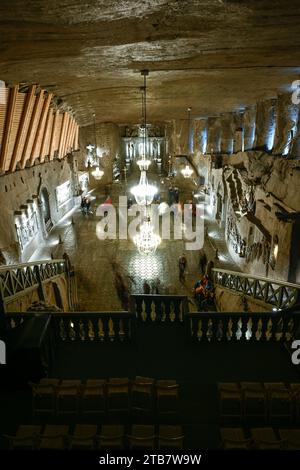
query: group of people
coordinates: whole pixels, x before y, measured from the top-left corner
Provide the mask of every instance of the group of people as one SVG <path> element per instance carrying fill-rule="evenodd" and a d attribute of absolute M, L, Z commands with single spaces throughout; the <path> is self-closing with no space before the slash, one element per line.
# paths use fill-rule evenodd
<path fill-rule="evenodd" d="M 193 288 L 194 297 L 197 303 L 199 311 L 205 309 L 207 309 L 209 306 L 214 304 L 214 292 L 213 285 L 211 281 L 207 275 L 204 275 L 203 277 L 196 282 Z"/>
<path fill-rule="evenodd" d="M 81 198 L 81 209 L 82 213 L 88 215 L 90 211 L 91 201 L 89 197 L 85 196 Z"/>

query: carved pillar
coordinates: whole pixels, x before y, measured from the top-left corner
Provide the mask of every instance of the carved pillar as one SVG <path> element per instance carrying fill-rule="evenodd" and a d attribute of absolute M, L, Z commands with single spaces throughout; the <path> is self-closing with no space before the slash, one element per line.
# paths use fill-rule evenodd
<path fill-rule="evenodd" d="M 233 115 L 234 125 L 234 133 L 233 152 L 237 153 L 244 150 L 244 139 L 243 118 L 243 113 L 239 112 L 241 113 L 236 113 Z"/>
<path fill-rule="evenodd" d="M 290 155 L 294 157 L 299 157 L 300 155 L 300 112 L 298 109 L 298 121 L 297 130 L 294 138 L 292 144 L 291 148 Z"/>
<path fill-rule="evenodd" d="M 199 120 L 195 120 L 194 123 L 194 153 L 201 152 L 199 153 L 203 154 L 206 152 L 207 140 L 207 121 L 203 119 Z"/>
<path fill-rule="evenodd" d="M 255 135 L 255 125 L 256 111 L 256 107 L 252 108 L 249 108 L 245 110 L 243 117 L 244 139 L 244 150 L 249 150 L 253 148 L 253 146 Z"/>
<path fill-rule="evenodd" d="M 276 106 L 277 102 L 273 99 L 257 102 L 256 115 L 256 120 L 255 135 L 254 148 L 267 151 L 272 149 L 273 145 L 275 129 L 276 121 Z"/>
<path fill-rule="evenodd" d="M 225 115 L 221 116 L 220 120 L 221 122 L 221 152 L 229 154 L 233 153 L 233 149 L 234 129 L 234 121 L 233 116 L 230 112 Z"/>
<path fill-rule="evenodd" d="M 220 153 L 221 149 L 220 145 L 221 135 L 221 127 L 219 118 L 208 118 L 208 137 L 207 152 L 210 153 Z"/>
<path fill-rule="evenodd" d="M 291 94 L 282 94 L 278 96 L 277 107 L 277 118 L 275 136 L 274 141 L 273 154 L 278 155 L 285 155 L 289 152 L 289 148 L 292 141 L 294 137 L 298 116 L 298 106 L 292 103 Z"/>

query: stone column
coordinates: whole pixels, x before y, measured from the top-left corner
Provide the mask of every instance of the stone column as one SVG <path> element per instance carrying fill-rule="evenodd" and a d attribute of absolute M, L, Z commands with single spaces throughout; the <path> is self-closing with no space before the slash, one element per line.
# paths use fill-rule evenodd
<path fill-rule="evenodd" d="M 194 123 L 194 153 L 200 152 L 202 154 L 206 153 L 207 141 L 207 122 L 204 118 L 200 120 L 195 120 Z"/>
<path fill-rule="evenodd" d="M 208 137 L 207 152 L 210 153 L 220 153 L 221 149 L 220 143 L 221 139 L 221 127 L 219 118 L 213 117 L 209 118 L 208 119 Z"/>
<path fill-rule="evenodd" d="M 277 107 L 277 118 L 275 136 L 274 141 L 273 154 L 278 155 L 285 155 L 288 153 L 292 138 L 292 133 L 295 132 L 295 128 L 297 123 L 298 115 L 298 106 L 292 103 L 291 94 L 282 94 L 278 96 Z"/>
<path fill-rule="evenodd" d="M 298 121 L 297 130 L 292 143 L 290 154 L 293 157 L 300 157 L 300 112 L 298 109 Z"/>
<path fill-rule="evenodd" d="M 255 135 L 254 148 L 260 150 L 268 151 L 272 149 L 273 145 L 274 136 L 276 120 L 276 100 L 272 99 L 261 101 L 257 102 L 256 115 L 256 120 Z"/>
<path fill-rule="evenodd" d="M 244 139 L 243 118 L 243 113 L 238 112 L 240 113 L 235 113 L 233 116 L 235 131 L 234 129 L 234 133 L 233 152 L 236 153 L 240 152 L 244 150 Z"/>
<path fill-rule="evenodd" d="M 255 125 L 256 111 L 256 107 L 252 107 L 254 108 L 249 108 L 245 110 L 243 117 L 244 139 L 244 150 L 249 150 L 253 148 L 254 141 L 255 135 Z"/>
<path fill-rule="evenodd" d="M 233 153 L 233 149 L 234 127 L 234 123 L 233 116 L 230 112 L 226 114 L 221 116 L 220 120 L 221 122 L 221 152 L 224 153 L 231 154 Z"/>

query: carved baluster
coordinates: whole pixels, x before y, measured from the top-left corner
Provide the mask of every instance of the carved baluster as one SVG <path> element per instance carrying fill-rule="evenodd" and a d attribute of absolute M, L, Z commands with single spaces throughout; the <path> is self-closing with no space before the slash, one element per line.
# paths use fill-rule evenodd
<path fill-rule="evenodd" d="M 157 317 L 156 310 L 156 305 L 154 301 L 152 301 L 151 304 L 151 308 L 150 317 L 153 323 L 155 321 Z"/>
<path fill-rule="evenodd" d="M 267 341 L 268 341 L 272 338 L 273 334 L 272 331 L 273 325 L 272 318 L 270 317 L 267 323 L 265 335 Z"/>
<path fill-rule="evenodd" d="M 274 333 L 276 341 L 280 341 L 283 337 L 283 318 L 281 317 L 277 320 L 275 328 L 275 333 Z"/>
<path fill-rule="evenodd" d="M 242 337 L 242 318 L 240 317 L 237 322 L 236 327 L 236 338 L 238 342 Z"/>
<path fill-rule="evenodd" d="M 183 322 L 184 312 L 184 301 L 181 301 L 179 305 L 179 310 L 178 317 L 180 322 Z"/>
<path fill-rule="evenodd" d="M 109 317 L 108 324 L 108 336 L 110 340 L 110 341 L 114 341 L 115 337 L 114 325 L 114 321 L 113 321 L 112 317 Z"/>
<path fill-rule="evenodd" d="M 262 330 L 263 326 L 262 320 L 263 319 L 259 318 L 257 324 L 257 328 L 255 333 L 255 337 L 257 341 L 261 341 L 262 335 L 263 334 Z"/>
<path fill-rule="evenodd" d="M 180 321 L 180 312 L 181 300 L 174 302 L 174 314 L 175 318 L 173 319 Z"/>
<path fill-rule="evenodd" d="M 70 340 L 73 341 L 76 339 L 76 333 L 75 328 L 77 327 L 75 318 L 74 320 L 70 320 L 68 323 L 68 335 Z"/>
<path fill-rule="evenodd" d="M 67 339 L 67 335 L 66 330 L 65 323 L 62 317 L 59 322 L 59 336 L 62 341 L 65 341 Z"/>
<path fill-rule="evenodd" d="M 119 328 L 118 335 L 121 342 L 123 342 L 125 338 L 124 324 L 122 319 L 120 319 L 119 322 Z"/>
<path fill-rule="evenodd" d="M 104 329 L 103 320 L 100 318 L 99 317 L 98 324 L 98 337 L 102 343 L 105 339 L 105 333 Z"/>
<path fill-rule="evenodd" d="M 84 323 L 80 318 L 79 325 L 79 338 L 82 340 L 80 341 L 85 341 L 85 327 Z"/>
<path fill-rule="evenodd" d="M 246 327 L 247 325 L 247 329 L 245 335 L 247 341 L 250 340 L 251 340 L 252 336 L 252 330 L 253 324 L 252 317 L 249 317 L 248 321 Z"/>
<path fill-rule="evenodd" d="M 164 301 L 162 301 L 161 306 L 162 314 L 161 321 L 164 322 L 166 321 L 167 314 L 166 313 L 166 307 Z"/>
<path fill-rule="evenodd" d="M 213 337 L 213 323 L 212 318 L 209 318 L 208 322 L 207 323 L 207 330 L 206 334 L 208 341 L 212 341 L 211 340 Z"/>
<path fill-rule="evenodd" d="M 170 305 L 170 301 L 169 299 L 165 299 L 165 319 L 166 321 L 170 319 L 170 313 L 171 309 Z"/>
<path fill-rule="evenodd" d="M 203 336 L 202 324 L 202 320 L 199 320 L 198 323 L 197 333 L 197 337 L 198 341 L 201 341 Z"/>
<path fill-rule="evenodd" d="M 88 321 L 88 337 L 90 341 L 94 341 L 95 337 L 95 333 L 93 321 L 90 318 Z"/>
<path fill-rule="evenodd" d="M 221 341 L 223 337 L 224 333 L 223 332 L 223 321 L 221 320 L 219 320 L 217 326 L 216 335 L 216 339 L 219 341 Z"/>
<path fill-rule="evenodd" d="M 233 336 L 233 323 L 231 317 L 230 317 L 228 321 L 227 326 L 226 335 L 227 341 L 231 341 Z"/>
<path fill-rule="evenodd" d="M 169 317 L 171 322 L 174 322 L 176 318 L 174 303 L 173 300 L 170 304 L 170 310 Z"/>
<path fill-rule="evenodd" d="M 294 322 L 293 318 L 290 318 L 290 320 L 288 322 L 285 334 L 286 341 L 291 341 L 294 337 Z"/>

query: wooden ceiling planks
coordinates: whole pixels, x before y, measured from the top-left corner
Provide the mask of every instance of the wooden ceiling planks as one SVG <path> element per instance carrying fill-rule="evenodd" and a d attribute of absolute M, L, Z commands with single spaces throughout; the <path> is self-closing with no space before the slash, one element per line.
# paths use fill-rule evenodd
<path fill-rule="evenodd" d="M 9 168 L 11 172 L 15 171 L 17 164 L 21 159 L 23 149 L 25 140 L 28 130 L 35 100 L 36 85 L 33 85 L 27 94 L 22 94 L 26 97 L 19 126 L 18 131 L 14 145 L 13 153 Z"/>
<path fill-rule="evenodd" d="M 33 166 L 38 158 L 42 164 L 47 156 L 51 160 L 57 157 L 61 159 L 73 150 L 78 149 L 78 125 L 70 113 L 56 110 L 52 104 L 53 95 L 43 90 L 37 94 L 37 85 L 32 85 L 26 93 L 18 91 L 18 86 L 11 88 L 5 87 L 1 95 L 0 104 L 0 171 L 5 172 L 13 172 L 20 167 Z"/>
<path fill-rule="evenodd" d="M 52 94 L 48 94 L 48 96 L 44 99 L 41 113 L 39 121 L 36 132 L 36 134 L 30 157 L 30 165 L 33 165 L 35 159 L 40 157 L 42 163 L 44 160 L 44 156 L 41 155 L 40 152 L 42 141 L 43 136 L 45 131 L 45 125 L 48 112 L 51 100 L 53 95 Z"/>
<path fill-rule="evenodd" d="M 1 148 L 0 157 L 0 170 L 5 171 L 6 158 L 8 153 L 10 139 L 13 126 L 13 121 L 16 104 L 17 98 L 18 89 L 18 85 L 10 90 L 6 117 L 4 125 L 4 131 Z"/>

